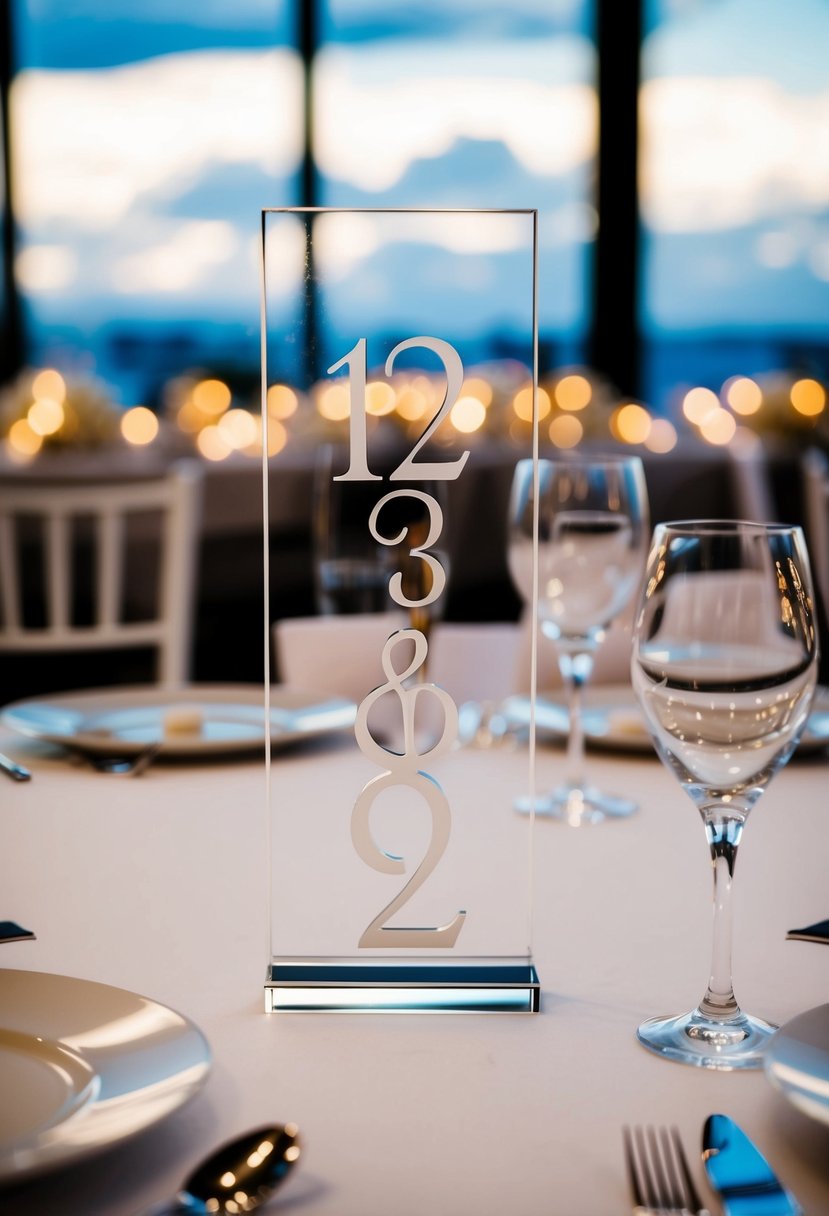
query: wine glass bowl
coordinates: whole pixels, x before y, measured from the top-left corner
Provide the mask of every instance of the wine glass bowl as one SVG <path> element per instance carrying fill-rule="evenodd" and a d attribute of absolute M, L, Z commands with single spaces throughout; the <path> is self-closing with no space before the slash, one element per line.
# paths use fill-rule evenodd
<path fill-rule="evenodd" d="M 573 826 L 597 822 L 609 816 L 626 816 L 636 809 L 632 801 L 603 793 L 585 781 L 581 693 L 592 672 L 595 655 L 609 627 L 631 600 L 642 575 L 648 531 L 648 503 L 642 462 L 637 456 L 600 459 L 538 460 L 537 476 L 532 461 L 520 461 L 516 467 L 511 495 L 508 564 L 516 588 L 528 604 L 532 598 L 532 563 L 535 499 L 537 487 L 538 575 L 538 616 L 542 635 L 555 644 L 561 674 L 567 693 L 569 716 L 567 775 L 561 787 L 534 802 L 536 812 L 561 818 Z M 529 801 L 521 799 L 518 809 L 529 810 Z"/>
<path fill-rule="evenodd" d="M 775 774 L 788 761 L 807 722 L 817 680 L 817 648 L 808 557 L 800 528 L 733 521 L 693 521 L 659 525 L 655 530 L 632 648 L 632 683 L 658 754 L 702 814 L 714 871 L 714 946 L 709 986 L 699 1006 L 688 1015 L 650 1019 L 639 1028 L 639 1040 L 656 1052 L 684 1062 L 723 1069 L 760 1067 L 763 1047 L 775 1027 L 743 1013 L 735 1000 L 731 976 L 731 893 L 737 850 L 748 814 Z"/>

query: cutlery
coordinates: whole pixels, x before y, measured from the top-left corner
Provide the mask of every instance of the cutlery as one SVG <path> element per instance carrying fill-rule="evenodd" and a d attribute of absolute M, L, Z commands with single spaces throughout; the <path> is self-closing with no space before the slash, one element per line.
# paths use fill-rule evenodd
<path fill-rule="evenodd" d="M 0 769 L 10 778 L 18 782 L 27 781 L 31 779 L 31 772 L 23 766 L 18 764 L 0 752 Z"/>
<path fill-rule="evenodd" d="M 633 1198 L 635 1216 L 662 1216 L 673 1212 L 682 1216 L 711 1216 L 704 1207 L 693 1182 L 685 1153 L 676 1128 L 624 1128 L 623 1132 L 626 1166 L 631 1194 Z"/>
<path fill-rule="evenodd" d="M 175 1216 L 182 1213 L 209 1213 L 221 1216 L 254 1211 L 267 1201 L 298 1160 L 301 1152 L 297 1125 L 291 1123 L 284 1125 L 272 1125 L 253 1130 L 215 1150 L 188 1177 L 175 1197 L 146 1210 L 143 1216 Z"/>
<path fill-rule="evenodd" d="M 703 1160 L 710 1184 L 719 1197 L 722 1205 L 724 1216 L 754 1216 L 758 1211 L 767 1216 L 802 1216 L 802 1208 L 784 1188 L 759 1150 L 733 1120 L 723 1114 L 713 1114 L 706 1121 L 703 1133 Z"/>

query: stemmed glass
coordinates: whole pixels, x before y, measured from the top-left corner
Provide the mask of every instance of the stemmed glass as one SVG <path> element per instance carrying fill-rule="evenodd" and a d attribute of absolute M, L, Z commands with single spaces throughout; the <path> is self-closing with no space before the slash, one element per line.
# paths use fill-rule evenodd
<path fill-rule="evenodd" d="M 698 1007 L 684 1016 L 651 1018 L 639 1027 L 638 1038 L 651 1050 L 678 1061 L 719 1069 L 760 1067 L 763 1045 L 776 1028 L 741 1011 L 734 996 L 731 974 L 732 883 L 738 846 L 749 811 L 777 771 L 789 760 L 807 720 L 817 679 L 817 649 L 811 579 L 804 541 L 800 528 L 739 522 L 692 521 L 659 525 L 654 533 L 632 652 L 632 680 L 658 752 L 700 811 L 709 845 L 714 875 L 714 930 L 712 964 L 708 988 Z"/>
<path fill-rule="evenodd" d="M 560 787 L 534 801 L 535 812 L 561 818 L 573 826 L 597 822 L 608 816 L 627 816 L 637 808 L 633 801 L 602 792 L 585 781 L 582 694 L 593 668 L 595 655 L 610 625 L 633 597 L 642 574 L 649 531 L 647 492 L 641 460 L 637 457 L 595 459 L 577 458 L 566 460 L 538 460 L 538 608 L 542 634 L 555 643 L 559 666 L 568 699 L 569 725 L 565 780 Z M 516 589 L 528 603 L 532 593 L 532 544 L 535 485 L 532 460 L 517 463 L 512 486 L 509 519 L 508 564 Z M 518 809 L 529 810 L 528 798 L 516 801 Z"/>

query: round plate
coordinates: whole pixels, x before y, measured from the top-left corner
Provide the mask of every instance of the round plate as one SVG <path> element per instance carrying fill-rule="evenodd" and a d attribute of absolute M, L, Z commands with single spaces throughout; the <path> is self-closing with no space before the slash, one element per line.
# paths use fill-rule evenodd
<path fill-rule="evenodd" d="M 829 1125 L 829 1004 L 825 1004 L 795 1017 L 777 1032 L 768 1046 L 765 1057 L 766 1075 L 791 1103 L 804 1113 Z"/>
<path fill-rule="evenodd" d="M 654 746 L 632 689 L 629 685 L 589 687 L 585 690 L 583 720 L 585 742 L 592 747 L 617 751 L 655 754 Z M 819 687 L 806 729 L 798 745 L 797 754 L 803 754 L 829 747 L 829 689 Z M 567 737 L 568 719 L 566 706 L 541 696 L 537 701 L 536 720 L 539 739 L 560 740 Z M 529 720 L 529 703 L 526 697 L 513 697 L 506 703 L 505 713 L 511 725 L 526 725 Z"/>
<path fill-rule="evenodd" d="M 1 717 L 4 724 L 24 735 L 101 755 L 135 756 L 152 743 L 161 742 L 161 755 L 183 757 L 257 750 L 264 746 L 264 690 L 259 686 L 187 686 L 173 691 L 145 685 L 137 687 L 76 692 L 19 701 L 6 707 Z M 350 701 L 275 685 L 271 690 L 271 744 L 278 746 L 349 727 L 355 721 L 356 707 Z"/>
<path fill-rule="evenodd" d="M 151 1126 L 187 1102 L 202 1086 L 210 1070 L 210 1050 L 201 1032 L 183 1016 L 148 999 L 105 985 L 52 974 L 4 969 L 0 972 L 0 1094 L 0 1180 L 7 1181 L 65 1164 L 115 1144 Z"/>

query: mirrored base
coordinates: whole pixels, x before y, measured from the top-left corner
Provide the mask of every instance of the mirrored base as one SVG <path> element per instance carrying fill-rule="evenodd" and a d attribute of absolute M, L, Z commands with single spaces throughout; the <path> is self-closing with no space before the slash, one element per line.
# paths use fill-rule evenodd
<path fill-rule="evenodd" d="M 265 1012 L 538 1012 L 540 1008 L 540 985 L 535 967 L 529 959 L 461 960 L 443 961 L 430 958 L 421 960 L 293 959 L 272 961 L 265 985 Z"/>
<path fill-rule="evenodd" d="M 679 1062 L 717 1070 L 757 1069 L 763 1067 L 765 1047 L 778 1028 L 762 1020 L 742 1013 L 734 1020 L 718 1022 L 703 1017 L 697 1009 L 681 1016 L 651 1018 L 641 1024 L 637 1032 L 640 1042 L 650 1050 L 665 1057 Z"/>
<path fill-rule="evenodd" d="M 536 815 L 559 819 L 571 826 L 576 827 L 598 823 L 610 818 L 622 818 L 630 816 L 637 810 L 637 804 L 629 799 L 605 793 L 592 786 L 570 785 L 561 786 L 547 794 L 536 796 L 534 806 Z M 527 815 L 533 808 L 533 801 L 527 796 L 516 798 L 515 809 Z"/>

